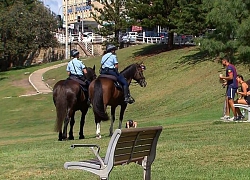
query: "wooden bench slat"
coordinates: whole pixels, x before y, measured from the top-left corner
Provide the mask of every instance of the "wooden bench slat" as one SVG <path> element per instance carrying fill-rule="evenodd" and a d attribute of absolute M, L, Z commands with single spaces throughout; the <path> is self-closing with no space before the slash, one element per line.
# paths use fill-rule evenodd
<path fill-rule="evenodd" d="M 138 135 L 139 139 L 153 139 L 154 138 L 156 134 L 155 133 L 153 134 L 140 134 Z M 122 142 L 124 142 L 134 140 L 138 137 L 136 136 L 125 136 L 127 137 L 122 137 L 119 139 L 119 143 Z"/>
<path fill-rule="evenodd" d="M 148 145 L 138 146 L 137 146 L 133 149 L 133 147 L 120 148 L 116 149 L 115 154 L 115 155 L 131 153 L 134 153 L 144 151 L 150 151 L 152 146 L 149 144 Z M 133 150 L 133 152 L 131 151 Z"/>
<path fill-rule="evenodd" d="M 119 142 L 118 143 L 116 146 L 116 148 L 118 148 L 129 147 L 134 146 L 135 141 L 133 140 L 134 141 Z M 136 143 L 136 145 L 151 144 L 152 144 L 153 140 L 154 139 L 147 139 L 143 140 L 138 140 Z"/>
<path fill-rule="evenodd" d="M 122 138 L 126 137 L 124 138 L 129 137 L 135 137 L 139 134 L 141 137 L 146 137 L 144 138 L 150 137 L 154 137 L 154 135 L 158 132 L 155 130 L 150 130 L 152 131 L 148 131 L 136 132 L 129 132 L 128 134 L 128 132 L 121 135 L 120 139 L 124 139 Z"/>
<path fill-rule="evenodd" d="M 118 160 L 120 161 L 115 161 L 114 164 L 114 166 L 118 165 L 122 165 L 127 163 L 127 160 Z M 140 162 L 144 159 L 141 157 L 137 158 L 130 159 L 132 160 L 129 162 L 136 162 L 134 163 L 139 162 Z"/>
<path fill-rule="evenodd" d="M 127 160 L 128 162 L 130 160 L 131 154 L 126 154 L 117 156 L 114 157 L 115 161 Z M 141 152 L 133 153 L 132 159 L 135 158 L 137 158 L 147 156 L 149 155 L 150 151 L 145 151 Z"/>

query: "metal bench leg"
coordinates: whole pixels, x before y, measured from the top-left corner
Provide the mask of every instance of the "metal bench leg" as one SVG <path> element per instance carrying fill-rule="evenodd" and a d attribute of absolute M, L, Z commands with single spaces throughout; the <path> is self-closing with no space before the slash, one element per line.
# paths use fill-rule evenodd
<path fill-rule="evenodd" d="M 248 120 L 250 123 L 250 108 L 248 107 L 247 111 L 248 109 Z"/>
<path fill-rule="evenodd" d="M 151 164 L 148 160 L 147 162 L 147 158 L 146 156 L 143 160 L 141 165 L 142 165 L 144 171 L 144 175 L 143 179 L 146 180 L 151 180 Z"/>

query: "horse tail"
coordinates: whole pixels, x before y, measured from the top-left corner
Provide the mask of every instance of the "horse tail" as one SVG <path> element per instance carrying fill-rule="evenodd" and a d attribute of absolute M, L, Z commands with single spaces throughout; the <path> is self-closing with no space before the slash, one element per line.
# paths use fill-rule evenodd
<path fill-rule="evenodd" d="M 67 101 L 65 88 L 61 85 L 58 85 L 53 91 L 53 98 L 56 109 L 57 118 L 56 119 L 55 129 L 53 129 L 57 132 L 61 132 L 62 130 L 62 126 L 65 119 L 67 115 Z"/>
<path fill-rule="evenodd" d="M 109 120 L 109 116 L 108 115 L 106 111 L 105 113 L 103 98 L 103 93 L 102 86 L 101 82 L 99 78 L 98 77 L 95 81 L 94 86 L 94 93 L 92 99 L 92 106 L 94 114 L 100 118 L 101 120 L 105 121 Z"/>

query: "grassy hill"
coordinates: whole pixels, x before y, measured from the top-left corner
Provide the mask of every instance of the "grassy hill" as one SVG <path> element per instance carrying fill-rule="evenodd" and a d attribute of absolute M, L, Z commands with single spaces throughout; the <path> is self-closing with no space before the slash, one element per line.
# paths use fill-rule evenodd
<path fill-rule="evenodd" d="M 219 73 L 225 71 L 219 63 L 212 60 L 206 60 L 201 59 L 195 47 L 179 49 L 168 51 L 162 51 L 162 46 L 149 46 L 139 45 L 117 51 L 120 70 L 133 63 L 143 61 L 147 68 L 144 74 L 148 84 L 146 88 L 142 88 L 138 85 L 130 84 L 131 93 L 137 102 L 129 105 L 125 113 L 125 120 L 132 119 L 138 121 L 138 127 L 162 125 L 164 129 L 160 137 L 157 150 L 157 156 L 152 168 L 152 180 L 179 179 L 249 179 L 250 170 L 249 137 L 250 123 L 223 123 L 218 120 L 222 114 L 222 107 L 225 91 L 218 82 Z M 27 83 L 28 73 L 49 65 L 43 65 L 26 69 L 14 70 L 0 74 L 0 104 L 1 108 L 0 135 L 0 179 L 76 179 L 83 178 L 88 179 L 98 177 L 87 172 L 68 170 L 63 169 L 64 162 L 92 158 L 91 151 L 87 149 L 68 149 L 72 143 L 84 143 L 99 144 L 101 148 L 101 153 L 104 154 L 109 140 L 108 133 L 110 121 L 102 123 L 101 130 L 103 138 L 99 140 L 95 139 L 95 125 L 92 109 L 87 113 L 85 128 L 86 140 L 78 140 L 79 122 L 79 112 L 77 113 L 74 131 L 76 141 L 57 142 L 57 134 L 53 130 L 56 116 L 51 94 L 25 97 L 17 97 L 33 90 Z M 142 179 L 142 168 L 132 164 L 128 166 L 114 167 L 110 179 L 123 180 Z M 67 77 L 64 66 L 46 73 L 43 78 L 52 86 L 59 80 Z M 97 73 L 100 66 L 100 57 L 84 60 L 86 66 L 96 65 Z M 238 72 L 249 80 L 250 76 L 247 68 L 241 65 L 237 65 Z M 119 113 L 118 108 L 116 113 L 118 118 Z M 114 127 L 118 127 L 117 120 Z"/>

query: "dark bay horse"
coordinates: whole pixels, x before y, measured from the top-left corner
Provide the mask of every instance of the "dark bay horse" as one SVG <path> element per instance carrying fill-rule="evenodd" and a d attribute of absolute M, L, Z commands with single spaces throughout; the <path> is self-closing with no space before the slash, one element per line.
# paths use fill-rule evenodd
<path fill-rule="evenodd" d="M 70 79 L 65 80 L 61 80 L 57 82 L 54 86 L 53 91 L 53 99 L 56 110 L 57 115 L 55 129 L 56 132 L 59 132 L 59 136 L 58 141 L 67 140 L 67 128 L 69 121 L 70 123 L 69 140 L 74 140 L 73 129 L 73 127 L 75 123 L 75 112 L 79 110 L 81 111 L 81 119 L 80 124 L 79 139 L 84 139 L 85 137 L 84 136 L 83 129 L 85 121 L 85 116 L 87 113 L 89 105 L 88 104 L 88 98 L 80 85 L 80 83 L 74 80 L 68 80 Z M 87 71 L 88 77 L 86 78 L 90 81 L 94 80 L 96 78 L 95 67 L 95 65 L 93 68 L 87 67 Z M 64 123 L 63 131 L 62 132 L 62 127 Z"/>
<path fill-rule="evenodd" d="M 124 95 L 122 90 L 115 87 L 114 80 L 113 80 L 107 77 L 104 77 L 108 75 L 100 75 L 99 77 L 91 82 L 89 88 L 89 94 L 95 118 L 96 128 L 96 136 L 97 138 L 101 138 L 100 129 L 100 123 L 101 121 L 105 121 L 109 119 L 106 109 L 108 105 L 111 106 L 111 125 L 109 131 L 109 135 L 110 137 L 113 133 L 113 124 L 115 120 L 115 111 L 117 106 L 120 105 L 120 109 L 119 126 L 118 128 L 120 129 L 122 125 L 122 122 L 125 110 L 128 104 L 124 102 Z M 143 70 L 145 69 L 145 66 L 141 64 L 136 63 L 131 65 L 130 65 L 120 72 L 124 76 L 127 81 L 129 85 L 133 79 L 138 83 L 139 83 L 141 87 L 146 87 L 147 82 L 146 84 L 145 78 L 143 74 Z"/>

